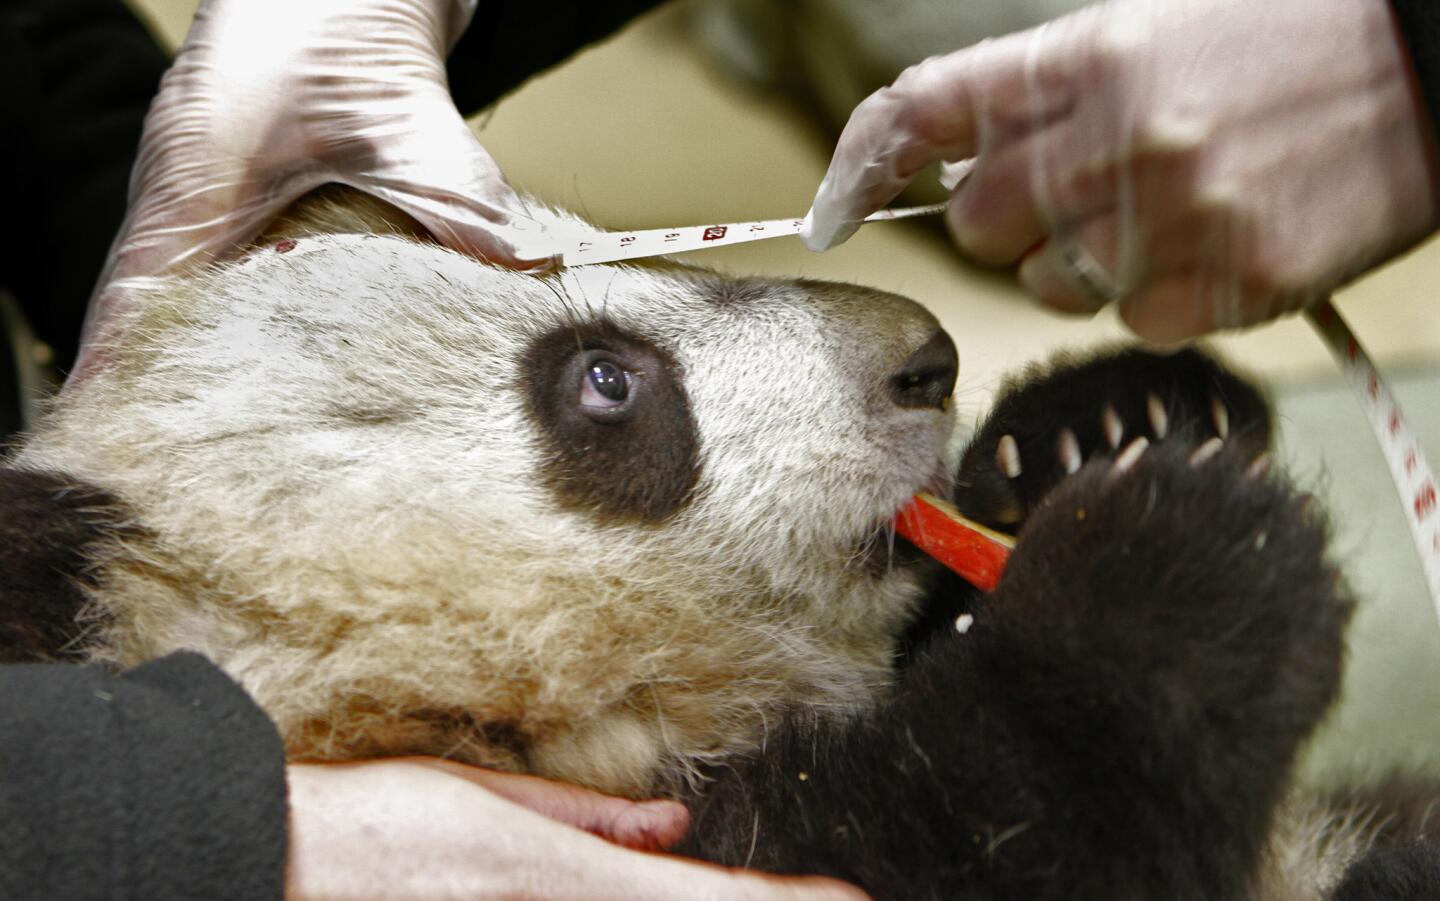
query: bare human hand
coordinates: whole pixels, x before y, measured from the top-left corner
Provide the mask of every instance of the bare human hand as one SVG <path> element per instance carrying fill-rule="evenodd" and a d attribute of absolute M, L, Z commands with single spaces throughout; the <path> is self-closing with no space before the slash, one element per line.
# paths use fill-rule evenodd
<path fill-rule="evenodd" d="M 775 899 L 855 901 L 867 897 L 856 888 L 822 878 L 782 878 L 726 869 L 649 851 L 678 841 L 689 822 L 684 806 L 668 801 L 632 802 L 527 776 L 498 773 L 431 758 L 398 758 L 364 763 L 289 765 L 291 846 L 285 893 L 289 899 L 350 898 L 572 899 L 642 901 L 649 899 Z"/>

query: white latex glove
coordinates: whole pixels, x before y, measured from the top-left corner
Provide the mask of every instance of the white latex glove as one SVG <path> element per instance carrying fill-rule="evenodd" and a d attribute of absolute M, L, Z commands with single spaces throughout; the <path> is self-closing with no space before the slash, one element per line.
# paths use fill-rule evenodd
<path fill-rule="evenodd" d="M 539 228 L 455 107 L 446 86 L 445 57 L 473 14 L 475 0 L 204 0 L 149 112 L 130 188 L 130 207 L 90 305 L 77 373 L 94 363 L 96 340 L 103 340 L 104 324 L 133 291 L 155 277 L 230 254 L 255 236 L 292 201 L 325 182 L 345 183 L 405 210 L 451 248 L 516 268 L 542 268 L 551 262 L 537 241 Z"/>
<path fill-rule="evenodd" d="M 802 234 L 811 249 L 822 250 L 845 240 L 864 216 L 886 204 L 931 161 L 974 161 L 952 198 L 946 216 L 955 242 L 978 261 L 997 265 L 1021 261 L 1019 276 L 1026 290 L 1053 307 L 1078 313 L 1118 299 L 1124 320 L 1140 335 L 1163 341 L 1258 322 L 1317 300 L 1341 284 L 1411 246 L 1437 227 L 1437 166 L 1428 119 L 1386 0 L 1117 0 L 1084 9 L 1043 26 L 918 64 L 858 106 L 841 137 Z"/>
<path fill-rule="evenodd" d="M 681 837 L 689 820 L 684 808 L 673 802 L 631 802 L 531 777 L 499 773 L 430 758 L 401 758 L 353 764 L 291 765 L 287 771 L 290 793 L 290 838 L 286 898 L 339 898 L 572 899 L 638 901 L 685 898 L 862 901 L 866 896 L 857 889 L 829 879 L 773 877 L 638 851 L 672 843 Z"/>

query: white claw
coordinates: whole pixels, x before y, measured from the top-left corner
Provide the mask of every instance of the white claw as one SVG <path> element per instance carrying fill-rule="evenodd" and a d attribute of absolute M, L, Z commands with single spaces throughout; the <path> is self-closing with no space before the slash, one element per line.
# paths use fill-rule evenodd
<path fill-rule="evenodd" d="M 1217 437 L 1212 437 L 1197 447 L 1188 458 L 1188 462 L 1191 467 L 1199 467 L 1216 455 L 1223 448 L 1223 441 Z"/>
<path fill-rule="evenodd" d="M 958 616 L 955 622 L 955 629 L 961 634 L 966 634 L 974 624 L 974 615 L 967 613 Z"/>
<path fill-rule="evenodd" d="M 1229 437 L 1229 417 L 1228 410 L 1218 396 L 1211 395 L 1211 412 L 1217 435 L 1223 440 Z"/>
<path fill-rule="evenodd" d="M 1019 477 L 1023 471 L 1017 442 L 1012 435 L 1007 434 L 1002 436 L 997 445 L 996 452 L 996 465 L 1009 480 Z"/>
<path fill-rule="evenodd" d="M 1123 474 L 1131 469 L 1149 447 L 1149 441 L 1144 437 L 1139 437 L 1129 444 L 1114 461 L 1112 472 L 1116 475 Z"/>
<path fill-rule="evenodd" d="M 1148 393 L 1147 398 L 1147 410 L 1152 430 L 1157 440 L 1162 440 L 1166 437 L 1168 430 L 1168 416 L 1162 401 L 1153 393 Z"/>
<path fill-rule="evenodd" d="M 1246 472 L 1246 476 L 1250 478 L 1256 478 L 1263 475 L 1269 470 L 1271 463 L 1271 456 L 1267 453 L 1262 453 L 1251 462 Z"/>
<path fill-rule="evenodd" d="M 1118 449 L 1123 438 L 1124 430 L 1123 423 L 1114 408 L 1107 404 L 1102 411 L 1102 429 L 1111 449 Z"/>
<path fill-rule="evenodd" d="M 1067 474 L 1072 474 L 1078 471 L 1083 463 L 1083 459 L 1078 440 L 1072 430 L 1068 428 L 1062 428 L 1057 435 L 1056 442 L 1056 451 L 1062 466 Z"/>

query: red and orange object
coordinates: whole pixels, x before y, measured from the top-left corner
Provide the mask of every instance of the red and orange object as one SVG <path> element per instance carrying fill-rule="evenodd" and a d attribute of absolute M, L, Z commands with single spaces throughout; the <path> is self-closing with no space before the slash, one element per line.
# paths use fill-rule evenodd
<path fill-rule="evenodd" d="M 953 504 L 931 495 L 921 492 L 895 518 L 896 533 L 980 589 L 990 592 L 998 583 L 1015 542 L 1013 537 L 993 530 L 963 516 Z"/>

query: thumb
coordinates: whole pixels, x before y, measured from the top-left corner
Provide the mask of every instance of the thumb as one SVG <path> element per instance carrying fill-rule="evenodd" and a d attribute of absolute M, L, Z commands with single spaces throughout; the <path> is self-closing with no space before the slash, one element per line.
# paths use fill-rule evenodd
<path fill-rule="evenodd" d="M 471 782 L 503 798 L 548 818 L 591 833 L 616 844 L 638 850 L 659 850 L 672 846 L 683 837 L 689 826 L 689 813 L 681 803 L 667 800 L 637 801 L 605 795 L 594 791 L 533 776 L 501 772 L 469 766 L 441 759 L 417 758 L 415 762 L 434 767 Z"/>
<path fill-rule="evenodd" d="M 555 252 L 550 237 L 541 221 L 531 216 L 523 199 L 512 188 L 497 165 L 446 96 L 410 112 L 403 135 L 375 140 L 373 159 L 357 170 L 349 172 L 344 164 L 335 165 L 334 179 L 382 199 L 414 217 L 446 247 L 495 264 L 517 269 L 553 268 Z"/>

